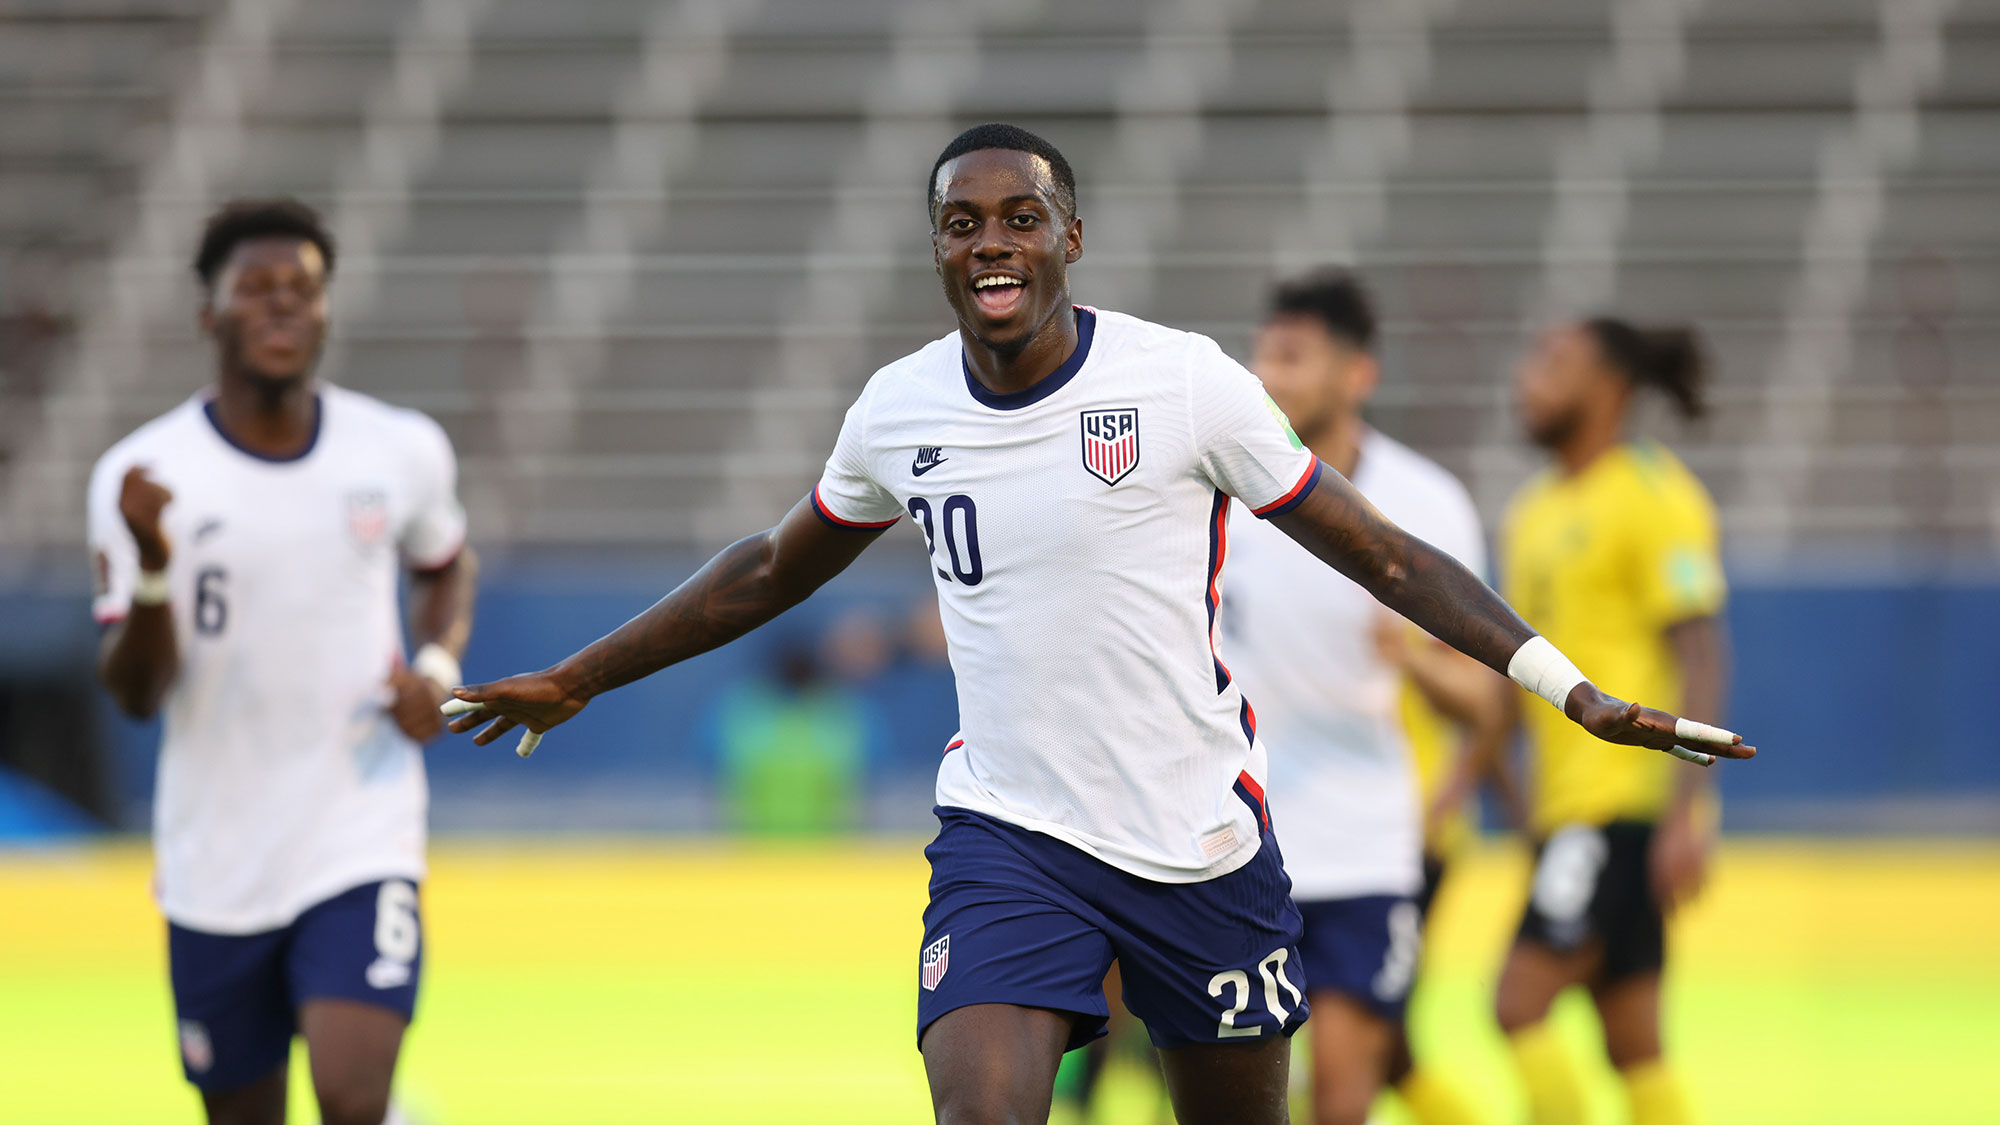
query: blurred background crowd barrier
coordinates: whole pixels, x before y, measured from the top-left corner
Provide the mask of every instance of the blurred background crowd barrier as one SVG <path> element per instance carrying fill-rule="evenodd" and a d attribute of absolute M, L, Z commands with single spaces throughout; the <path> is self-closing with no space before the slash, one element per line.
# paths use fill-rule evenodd
<path fill-rule="evenodd" d="M 1702 428 L 1645 423 L 1681 451 L 1722 504 L 1734 598 L 1734 723 L 1774 752 L 1724 780 L 1735 828 L 2000 832 L 2000 742 L 1989 716 L 2000 689 L 2000 181 L 2000 4 L 1990 0 L 976 0 L 0 0 L 0 832 L 144 826 L 154 739 L 115 717 L 92 684 L 82 484 L 104 447 L 210 379 L 187 258 L 203 215 L 234 194 L 292 193 L 326 210 L 341 246 L 326 378 L 433 414 L 457 443 L 474 537 L 489 565 L 467 673 L 474 679 L 546 663 L 647 605 L 719 544 L 769 524 L 811 486 L 845 406 L 874 367 L 951 328 L 930 264 L 921 178 L 944 140 L 976 120 L 1009 119 L 1049 135 L 1078 167 L 1087 251 L 1075 277 L 1078 299 L 1211 334 L 1241 357 L 1271 280 L 1323 261 L 1356 265 L 1381 296 L 1387 376 L 1373 418 L 1468 481 L 1489 523 L 1536 463 L 1509 417 L 1506 376 L 1531 331 L 1551 317 L 1595 308 L 1701 324 L 1717 358 L 1716 413 Z M 509 755 L 446 742 L 431 753 L 439 828 L 919 828 L 954 708 L 921 558 L 900 528 L 822 599 L 747 641 L 605 701 L 524 768 Z"/>

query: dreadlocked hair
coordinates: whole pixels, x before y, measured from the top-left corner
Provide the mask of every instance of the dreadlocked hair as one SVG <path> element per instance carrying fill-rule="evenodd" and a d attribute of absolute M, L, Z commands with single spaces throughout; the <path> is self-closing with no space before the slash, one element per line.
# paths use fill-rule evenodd
<path fill-rule="evenodd" d="M 1668 396 L 1683 419 L 1700 419 L 1708 410 L 1704 395 L 1709 366 L 1706 345 L 1691 323 L 1645 327 L 1616 317 L 1598 316 L 1584 321 L 1582 327 L 1591 336 L 1606 361 L 1632 385 L 1656 388 Z"/>

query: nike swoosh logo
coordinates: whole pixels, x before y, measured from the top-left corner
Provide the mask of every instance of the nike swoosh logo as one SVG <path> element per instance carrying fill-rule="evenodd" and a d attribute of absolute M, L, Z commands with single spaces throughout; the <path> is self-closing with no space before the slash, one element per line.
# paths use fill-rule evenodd
<path fill-rule="evenodd" d="M 912 474 L 919 477 L 949 460 L 950 459 L 941 457 L 928 464 L 921 464 L 913 462 Z"/>

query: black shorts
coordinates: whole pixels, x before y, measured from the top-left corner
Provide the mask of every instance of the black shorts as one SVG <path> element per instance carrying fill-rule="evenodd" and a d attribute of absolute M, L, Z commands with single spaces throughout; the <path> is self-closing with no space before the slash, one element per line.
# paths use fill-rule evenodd
<path fill-rule="evenodd" d="M 1590 983 L 1601 985 L 1660 970 L 1664 963 L 1664 919 L 1651 890 L 1649 855 L 1656 825 L 1647 821 L 1620 820 L 1601 826 L 1571 825 L 1558 830 L 1539 844 L 1530 895 L 1517 938 L 1566 954 L 1597 943 L 1603 950 L 1603 964 Z"/>
<path fill-rule="evenodd" d="M 1420 911 L 1427 923 L 1436 896 L 1446 873 L 1446 860 L 1439 855 L 1427 849 L 1422 856 L 1422 885 L 1416 897 L 1416 901 Z"/>

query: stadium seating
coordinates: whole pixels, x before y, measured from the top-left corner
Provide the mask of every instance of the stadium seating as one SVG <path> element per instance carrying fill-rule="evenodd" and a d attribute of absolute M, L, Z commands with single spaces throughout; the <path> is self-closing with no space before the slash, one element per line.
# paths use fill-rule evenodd
<path fill-rule="evenodd" d="M 0 263 L 54 255 L 72 280 L 63 312 L 77 334 L 42 385 L 11 393 L 8 540 L 31 549 L 79 542 L 81 477 L 105 443 L 200 384 L 207 360 L 190 327 L 186 250 L 200 213 L 230 194 L 296 192 L 358 234 L 343 262 L 330 378 L 436 413 L 460 444 L 469 502 L 483 534 L 516 542 L 693 544 L 763 525 L 808 488 L 844 405 L 873 367 L 950 327 L 928 260 L 919 178 L 931 154 L 963 123 L 1006 118 L 1049 132 L 1077 162 L 1089 242 L 1078 297 L 1213 334 L 1241 355 L 1264 288 L 1283 266 L 1339 255 L 1363 267 L 1383 298 L 1390 377 L 1378 407 L 1383 422 L 1469 477 L 1490 517 L 1530 467 L 1507 417 L 1505 374 L 1536 321 L 1580 303 L 1705 325 L 1719 360 L 1716 418 L 1696 430 L 1660 425 L 1717 493 L 1738 543 L 1775 537 L 1779 553 L 1830 537 L 1978 548 L 2000 534 L 2000 260 L 1991 204 L 2000 185 L 2000 4 L 1960 2 L 1937 23 L 1929 6 L 1810 0 L 1705 6 L 1497 0 L 1441 4 L 1098 0 L 943 5 L 892 0 L 592 0 L 410 0 L 268 5 L 268 35 L 226 0 L 0 0 Z M 197 92 L 216 74 L 244 84 L 240 112 L 218 113 Z M 177 153 L 210 153 L 204 176 L 168 176 Z"/>

